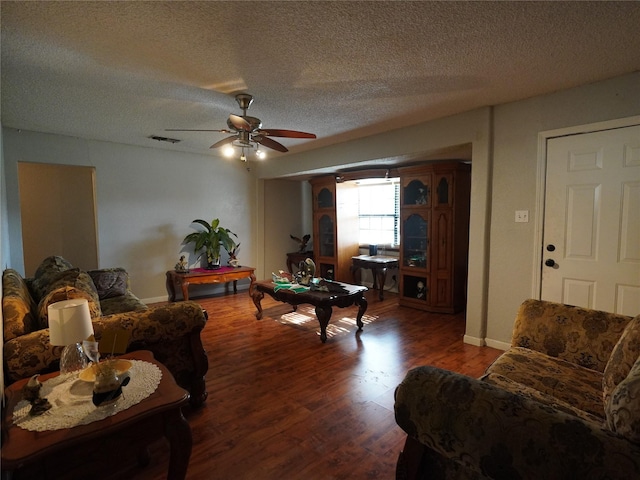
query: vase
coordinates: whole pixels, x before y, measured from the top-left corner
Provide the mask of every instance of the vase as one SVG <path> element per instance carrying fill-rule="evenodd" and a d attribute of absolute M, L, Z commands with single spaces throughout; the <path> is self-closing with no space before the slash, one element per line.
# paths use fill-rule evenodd
<path fill-rule="evenodd" d="M 206 269 L 211 270 L 213 270 L 221 268 L 220 262 L 220 258 L 216 258 L 218 259 L 213 259 L 213 260 L 207 263 L 207 265 Z"/>

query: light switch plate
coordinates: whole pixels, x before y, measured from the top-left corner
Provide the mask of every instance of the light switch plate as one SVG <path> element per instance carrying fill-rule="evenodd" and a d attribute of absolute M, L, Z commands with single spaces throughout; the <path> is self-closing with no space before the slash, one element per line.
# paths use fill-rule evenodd
<path fill-rule="evenodd" d="M 519 210 L 515 211 L 515 222 L 518 223 L 527 223 L 529 220 L 529 211 L 527 210 Z"/>

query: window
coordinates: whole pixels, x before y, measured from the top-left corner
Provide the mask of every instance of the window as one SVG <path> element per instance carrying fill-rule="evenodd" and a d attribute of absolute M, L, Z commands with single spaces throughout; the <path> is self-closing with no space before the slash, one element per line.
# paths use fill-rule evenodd
<path fill-rule="evenodd" d="M 399 178 L 375 179 L 357 181 L 359 201 L 359 243 L 373 245 L 399 245 Z"/>

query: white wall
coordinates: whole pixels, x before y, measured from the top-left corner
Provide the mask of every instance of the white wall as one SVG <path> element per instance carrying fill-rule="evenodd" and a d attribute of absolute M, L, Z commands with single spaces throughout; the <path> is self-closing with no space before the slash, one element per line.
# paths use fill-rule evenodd
<path fill-rule="evenodd" d="M 536 218 L 542 218 L 542 213 L 537 210 L 537 193 L 543 186 L 538 184 L 538 161 L 539 155 L 538 134 L 543 131 L 583 125 L 632 116 L 640 114 L 640 74 L 634 74 L 569 90 L 495 107 L 494 114 L 494 134 L 490 245 L 490 268 L 488 298 L 488 317 L 486 338 L 490 345 L 500 346 L 500 342 L 510 342 L 517 306 L 527 297 L 539 297 L 538 285 L 534 278 L 535 269 L 542 268 L 537 262 L 536 250 L 540 251 L 542 246 L 535 243 Z M 514 223 L 515 210 L 530 210 L 530 223 Z"/>
<path fill-rule="evenodd" d="M 243 163 L 221 161 L 212 157 L 116 144 L 4 128 L 5 171 L 7 184 L 8 224 L 11 247 L 9 264 L 24 273 L 20 231 L 16 168 L 17 161 L 95 166 L 96 173 L 99 243 L 99 263 L 101 267 L 121 266 L 129 271 L 134 292 L 146 301 L 166 300 L 165 272 L 173 267 L 178 259 L 184 236 L 194 230 L 190 226 L 192 220 L 198 218 L 210 219 L 220 218 L 222 225 L 236 233 L 242 243 L 240 258 L 242 263 L 253 265 L 256 259 L 255 200 L 254 192 L 256 183 L 254 175 L 247 171 Z M 209 292 L 217 288 L 204 287 Z M 192 265 L 196 256 L 191 255 Z"/>
<path fill-rule="evenodd" d="M 265 257 L 264 268 L 266 277 L 270 277 L 271 273 L 280 270 L 286 271 L 286 252 L 296 252 L 298 243 L 291 239 L 290 235 L 301 237 L 305 234 L 313 234 L 311 215 L 307 213 L 312 211 L 311 198 L 311 188 L 309 183 L 289 180 L 266 180 L 264 191 L 264 245 Z"/>

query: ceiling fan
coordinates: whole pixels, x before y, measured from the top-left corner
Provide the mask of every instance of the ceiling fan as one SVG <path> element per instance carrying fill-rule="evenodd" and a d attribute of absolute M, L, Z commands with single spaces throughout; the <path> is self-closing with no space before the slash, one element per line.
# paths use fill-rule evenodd
<path fill-rule="evenodd" d="M 237 147 L 241 148 L 242 152 L 240 159 L 246 161 L 245 149 L 249 149 L 256 148 L 256 153 L 260 156 L 258 144 L 268 148 L 282 152 L 287 152 L 288 150 L 285 146 L 269 137 L 304 138 L 315 139 L 317 135 L 310 133 L 292 130 L 280 129 L 262 129 L 262 123 L 260 119 L 251 116 L 247 116 L 247 110 L 253 102 L 253 96 L 247 93 L 241 93 L 234 96 L 242 112 L 242 116 L 231 114 L 227 120 L 228 129 L 165 129 L 168 131 L 199 131 L 228 133 L 233 134 L 213 144 L 210 148 L 218 148 L 227 145 L 231 147 Z"/>

